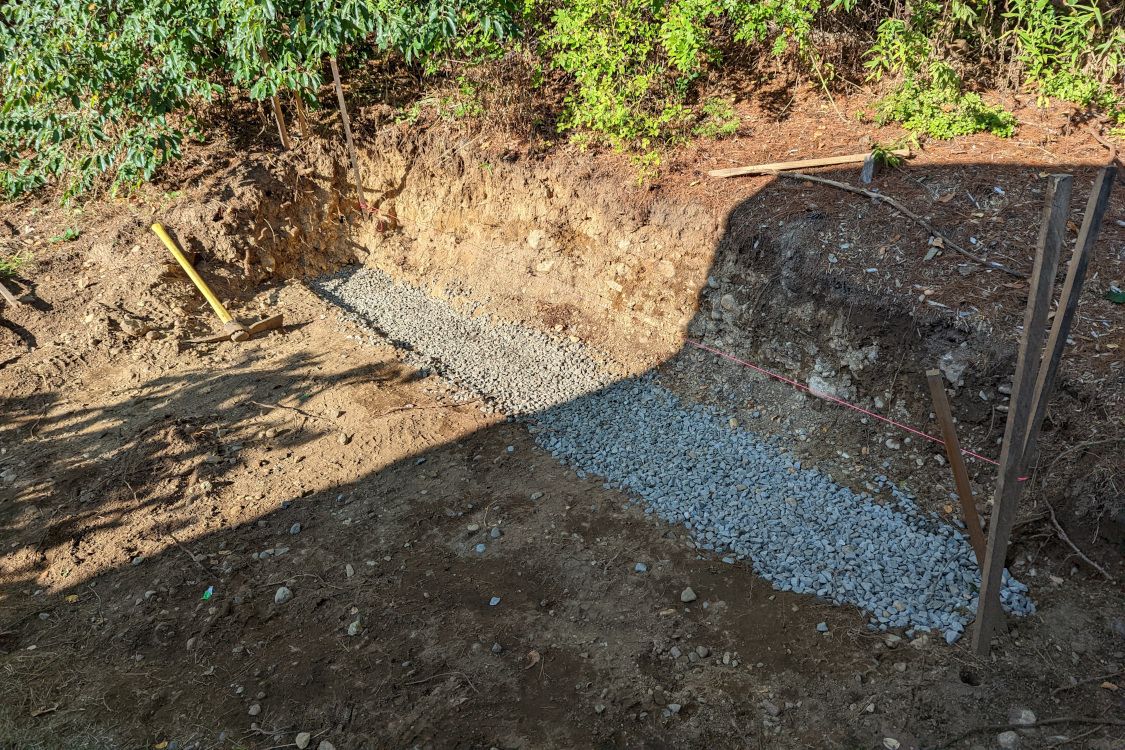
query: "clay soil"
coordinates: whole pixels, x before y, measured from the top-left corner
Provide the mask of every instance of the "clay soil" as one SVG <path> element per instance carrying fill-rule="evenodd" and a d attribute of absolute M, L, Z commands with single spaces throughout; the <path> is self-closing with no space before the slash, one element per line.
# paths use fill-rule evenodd
<path fill-rule="evenodd" d="M 12 243 L 35 237 L 33 262 L 20 271 L 31 303 L 0 312 L 0 748 L 254 749 L 293 747 L 300 732 L 338 748 L 881 748 L 993 747 L 1013 708 L 1064 721 L 1022 731 L 1023 747 L 1122 748 L 1125 596 L 1073 554 L 1041 516 L 1019 526 L 1013 551 L 1040 613 L 1006 625 L 987 661 L 929 638 L 891 643 L 867 630 L 861 611 L 773 590 L 747 567 L 698 556 L 685 530 L 652 521 L 594 479 L 580 479 L 536 447 L 524 426 L 454 399 L 437 375 L 411 366 L 401 350 L 347 322 L 299 279 L 364 256 L 308 249 L 303 268 L 262 268 L 229 246 L 199 247 L 201 268 L 241 319 L 283 311 L 286 330 L 249 342 L 186 347 L 179 339 L 212 326 L 207 313 L 146 228 L 154 218 L 193 231 L 214 223 L 232 237 L 255 230 L 263 213 L 246 195 L 276 197 L 275 212 L 285 212 L 277 154 L 220 144 L 190 154 L 177 174 L 125 201 L 97 200 L 78 214 L 45 201 L 1 208 Z M 801 211 L 793 185 L 731 184 L 732 194 L 703 193 L 701 170 L 784 155 L 762 138 L 820 132 L 823 151 L 850 152 L 864 126 L 840 123 L 814 94 L 783 109 L 757 105 L 757 138 L 684 149 L 673 158 L 658 187 L 637 186 L 620 156 L 565 154 L 549 157 L 617 178 L 623 200 L 666 198 L 725 207 L 753 191 L 772 222 Z M 1022 142 L 971 139 L 937 147 L 926 159 L 973 150 L 969 191 L 979 197 L 1012 170 L 1077 165 L 1088 176 L 1105 151 L 1062 119 Z M 1088 356 L 1074 366 L 1120 404 L 1120 313 L 1102 304 L 1113 338 L 1079 341 Z M 1121 552 L 1089 525 L 1075 539 L 1120 579 Z M 1019 315 L 1019 283 L 995 290 L 993 321 Z M 974 295 L 974 279 L 947 268 L 940 299 Z M 931 188 L 900 175 L 892 192 L 909 203 L 934 198 Z M 323 191 L 318 205 L 345 240 L 351 229 L 334 211 L 348 199 Z M 1115 436 L 1104 434 L 1098 475 L 1114 477 Z M 1108 246 L 1121 249 L 1121 199 L 1109 216 Z M 840 272 L 861 275 L 872 259 L 844 254 Z M 1099 259 L 1098 291 L 1123 259 Z M 830 191 L 816 194 L 820 211 L 851 200 Z M 902 278 L 928 274 L 931 286 L 944 274 L 907 263 Z M 48 241 L 71 225 L 82 231 L 74 241 Z M 536 322 L 549 330 L 567 317 Z M 687 586 L 699 599 L 680 602 Z M 281 586 L 293 597 L 275 604 Z"/>

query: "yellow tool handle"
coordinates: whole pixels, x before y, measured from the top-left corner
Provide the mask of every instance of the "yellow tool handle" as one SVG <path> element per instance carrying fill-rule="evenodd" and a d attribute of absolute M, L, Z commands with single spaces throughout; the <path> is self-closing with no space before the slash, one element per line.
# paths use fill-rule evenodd
<path fill-rule="evenodd" d="M 160 223 L 154 223 L 151 227 L 152 231 L 160 238 L 182 268 L 211 306 L 223 324 L 231 323 L 232 318 L 220 301 L 193 267 L 190 262 Z"/>

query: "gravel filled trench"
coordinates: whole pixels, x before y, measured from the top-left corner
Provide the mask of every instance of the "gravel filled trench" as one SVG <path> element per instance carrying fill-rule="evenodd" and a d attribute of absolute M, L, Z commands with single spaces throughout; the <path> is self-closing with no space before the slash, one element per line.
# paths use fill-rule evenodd
<path fill-rule="evenodd" d="M 717 553 L 727 562 L 750 561 L 755 571 L 778 589 L 815 595 L 839 604 L 855 604 L 871 614 L 871 628 L 940 632 L 950 644 L 960 637 L 976 609 L 980 575 L 971 547 L 961 530 L 917 509 L 912 498 L 898 490 L 885 476 L 875 476 L 882 500 L 837 484 L 817 469 L 805 466 L 775 442 L 732 424 L 715 408 L 684 403 L 652 375 L 621 380 L 613 376 L 605 361 L 579 343 L 461 310 L 423 290 L 394 282 L 381 272 L 363 268 L 317 281 L 313 287 L 363 324 L 411 351 L 419 364 L 429 366 L 460 387 L 494 400 L 501 409 L 524 420 L 540 445 L 583 476 L 598 476 L 610 487 L 623 490 L 649 514 L 690 529 L 700 550 Z M 1001 595 L 1005 610 L 1022 615 L 1035 611 L 1025 586 L 1005 573 Z"/>

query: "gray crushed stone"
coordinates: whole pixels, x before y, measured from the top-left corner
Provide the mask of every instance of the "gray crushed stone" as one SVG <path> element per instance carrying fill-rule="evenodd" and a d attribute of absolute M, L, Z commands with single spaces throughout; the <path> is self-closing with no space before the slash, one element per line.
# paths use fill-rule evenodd
<path fill-rule="evenodd" d="M 712 407 L 685 403 L 650 375 L 617 380 L 599 356 L 580 344 L 517 325 L 461 312 L 421 289 L 396 283 L 379 271 L 363 269 L 319 280 L 314 287 L 361 323 L 381 333 L 459 386 L 494 399 L 506 412 L 522 416 L 538 443 L 581 477 L 598 476 L 607 488 L 622 490 L 648 514 L 690 529 L 701 552 L 734 555 L 779 590 L 815 595 L 838 604 L 853 604 L 869 612 L 871 629 L 907 628 L 909 633 L 939 631 L 950 644 L 959 639 L 976 610 L 980 576 L 968 539 L 959 529 L 919 510 L 913 499 L 880 474 L 872 478 L 881 498 L 837 484 L 816 468 L 805 466 L 778 444 L 731 424 L 729 416 Z M 1020 616 L 1036 611 L 1026 587 L 1005 573 L 1001 596 L 1005 609 Z"/>

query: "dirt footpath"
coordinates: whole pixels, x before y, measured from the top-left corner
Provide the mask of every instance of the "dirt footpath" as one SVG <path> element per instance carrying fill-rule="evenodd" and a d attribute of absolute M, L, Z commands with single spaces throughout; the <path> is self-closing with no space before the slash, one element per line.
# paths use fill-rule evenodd
<path fill-rule="evenodd" d="M 69 366 L 48 350 L 4 372 L 0 442 L 9 478 L 3 488 L 0 575 L 0 748 L 267 748 L 498 747 L 927 747 L 1025 708 L 1044 718 L 1062 715 L 1110 716 L 1122 699 L 1096 682 L 1053 693 L 1069 676 L 1101 675 L 1121 661 L 1121 641 L 1108 630 L 1122 603 L 1104 588 L 1055 586 L 1033 589 L 1041 611 L 1003 638 L 991 665 L 925 638 L 910 644 L 867 632 L 862 612 L 772 590 L 746 567 L 698 557 L 685 531 L 650 520 L 595 480 L 580 480 L 536 447 L 525 428 L 451 399 L 437 377 L 402 366 L 395 350 L 340 322 L 338 313 L 296 282 L 263 292 L 258 305 L 284 311 L 291 328 L 258 341 L 181 351 L 171 340 L 141 337 L 116 349 L 79 350 Z M 1084 734 L 1083 747 L 1116 748 L 1117 727 L 1064 724 L 1026 732 L 1025 747 L 1047 747 Z M 995 745 L 992 729 L 955 746 Z"/>

